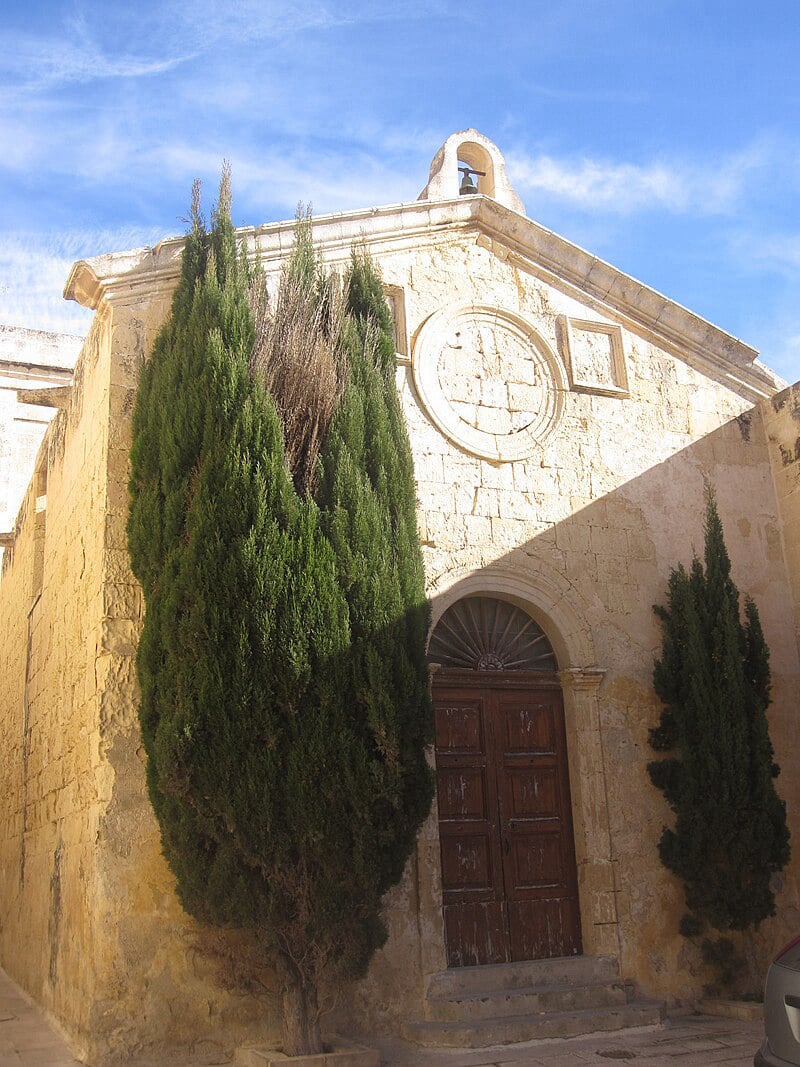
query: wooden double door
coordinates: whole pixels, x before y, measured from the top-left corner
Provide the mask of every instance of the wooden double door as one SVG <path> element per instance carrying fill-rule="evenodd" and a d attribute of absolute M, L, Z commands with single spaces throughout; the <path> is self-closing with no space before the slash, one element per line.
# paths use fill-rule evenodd
<path fill-rule="evenodd" d="M 437 783 L 445 932 L 449 967 L 577 955 L 582 950 L 562 697 L 557 678 L 525 672 L 468 672 L 441 670 L 434 675 Z"/>

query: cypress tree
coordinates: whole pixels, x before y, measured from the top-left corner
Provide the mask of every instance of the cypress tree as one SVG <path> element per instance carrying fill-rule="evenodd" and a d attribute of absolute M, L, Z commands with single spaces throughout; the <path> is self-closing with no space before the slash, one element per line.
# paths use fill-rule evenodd
<path fill-rule="evenodd" d="M 314 264 L 309 228 L 302 228 L 281 288 L 296 287 L 273 314 L 296 317 L 276 331 L 282 371 L 271 375 L 255 355 L 263 338 L 263 285 L 237 247 L 229 211 L 229 179 L 225 172 L 212 228 L 203 226 L 197 193 L 172 312 L 141 375 L 134 416 L 128 532 L 132 566 L 143 587 L 147 610 L 137 659 L 149 790 L 180 899 L 188 912 L 204 921 L 249 927 L 275 968 L 284 996 L 284 1050 L 291 1055 L 321 1051 L 319 983 L 361 975 L 386 933 L 380 914 L 381 895 L 399 878 L 432 795 L 424 754 L 430 719 L 424 649 L 428 618 L 416 530 L 410 454 L 388 359 L 387 314 L 374 270 L 360 260 L 371 298 L 355 307 L 356 269 L 346 289 L 355 317 L 331 314 L 337 284 Z M 309 348 L 331 353 L 340 382 L 332 412 L 318 396 L 319 418 L 298 418 Z M 298 286 L 314 313 L 297 315 Z"/>
<path fill-rule="evenodd" d="M 654 668 L 654 687 L 664 706 L 658 726 L 649 733 L 652 748 L 670 755 L 647 765 L 652 782 L 662 790 L 675 815 L 674 827 L 664 829 L 658 848 L 663 864 L 683 880 L 688 913 L 680 924 L 684 934 L 699 934 L 707 926 L 722 932 L 750 930 L 775 911 L 770 877 L 789 862 L 789 838 L 784 805 L 775 791 L 774 779 L 780 771 L 773 759 L 766 714 L 770 701 L 769 654 L 754 601 L 746 597 L 742 622 L 738 591 L 730 576 L 730 562 L 713 493 L 709 488 L 706 495 L 704 562 L 695 557 L 688 572 L 681 564 L 669 577 L 667 606 L 654 608 L 663 625 L 662 653 Z M 704 953 L 709 961 L 728 951 L 723 943 L 721 953 L 707 940 Z"/>
<path fill-rule="evenodd" d="M 336 557 L 338 580 L 348 605 L 351 633 L 350 689 L 361 718 L 371 756 L 372 831 L 381 841 L 370 862 L 379 864 L 379 893 L 398 881 L 432 797 L 432 780 L 423 753 L 430 736 L 431 711 L 425 650 L 430 619 L 416 521 L 416 495 L 411 450 L 397 392 L 392 320 L 375 266 L 365 252 L 354 251 L 345 285 L 346 305 L 351 318 L 347 341 L 349 379 L 320 456 L 320 482 L 317 491 L 325 528 Z"/>

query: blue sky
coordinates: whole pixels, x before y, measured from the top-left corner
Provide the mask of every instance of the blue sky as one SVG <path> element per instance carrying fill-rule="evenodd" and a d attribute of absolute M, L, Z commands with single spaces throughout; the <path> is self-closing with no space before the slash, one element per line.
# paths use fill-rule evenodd
<path fill-rule="evenodd" d="M 293 3 L 276 0 L 128 0 L 31 2 L 3 5 L 0 74 L 0 323 L 85 332 L 88 313 L 60 297 L 69 267 L 76 258 L 147 244 L 183 231 L 193 178 L 201 177 L 210 208 L 224 157 L 233 165 L 234 221 L 242 226 L 292 217 L 297 201 L 312 202 L 316 214 L 415 199 L 426 183 L 429 161 L 449 133 L 472 125 L 499 145 L 529 215 L 760 349 L 764 360 L 790 381 L 800 377 L 800 3 L 790 0 L 500 0 L 496 6 L 469 0 L 394 0 L 389 5 L 350 0 Z"/>

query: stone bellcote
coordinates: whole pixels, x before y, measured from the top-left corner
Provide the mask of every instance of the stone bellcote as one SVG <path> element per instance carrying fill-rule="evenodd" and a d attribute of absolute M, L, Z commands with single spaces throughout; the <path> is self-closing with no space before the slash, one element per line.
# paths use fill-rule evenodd
<path fill-rule="evenodd" d="M 474 129 L 466 129 L 453 134 L 445 141 L 432 160 L 428 182 L 418 199 L 436 201 L 456 199 L 460 194 L 463 168 L 469 168 L 477 185 L 477 195 L 484 195 L 525 216 L 525 207 L 509 180 L 503 155 L 494 143 Z"/>

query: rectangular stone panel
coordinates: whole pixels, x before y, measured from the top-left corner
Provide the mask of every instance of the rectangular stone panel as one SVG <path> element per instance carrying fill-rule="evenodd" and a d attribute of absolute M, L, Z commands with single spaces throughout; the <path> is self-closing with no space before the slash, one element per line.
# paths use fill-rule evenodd
<path fill-rule="evenodd" d="M 560 336 L 564 357 L 569 369 L 571 388 L 577 391 L 624 397 L 629 396 L 626 364 L 621 327 L 615 323 L 599 322 L 563 316 L 560 322 Z"/>

